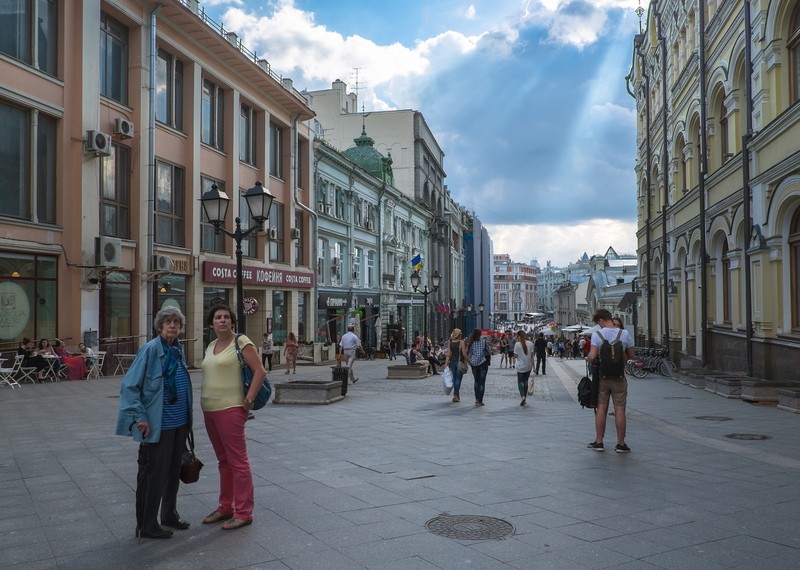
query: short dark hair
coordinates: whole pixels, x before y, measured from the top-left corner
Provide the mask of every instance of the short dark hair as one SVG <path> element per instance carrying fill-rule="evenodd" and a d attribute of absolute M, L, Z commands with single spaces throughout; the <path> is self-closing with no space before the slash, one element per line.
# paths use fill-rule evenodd
<path fill-rule="evenodd" d="M 236 316 L 228 304 L 219 303 L 212 306 L 209 310 L 206 320 L 206 324 L 208 327 L 212 327 L 215 313 L 221 310 L 225 310 L 229 313 L 233 327 L 236 327 Z"/>
<path fill-rule="evenodd" d="M 599 323 L 600 320 L 611 320 L 613 317 L 611 313 L 606 309 L 600 309 L 597 310 L 593 317 L 593 323 Z"/>

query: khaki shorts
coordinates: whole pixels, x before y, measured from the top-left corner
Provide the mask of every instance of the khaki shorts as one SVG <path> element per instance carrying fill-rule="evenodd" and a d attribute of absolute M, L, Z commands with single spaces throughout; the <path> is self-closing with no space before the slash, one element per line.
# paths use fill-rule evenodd
<path fill-rule="evenodd" d="M 598 403 L 608 405 L 610 398 L 613 402 L 614 407 L 625 407 L 627 398 L 627 378 L 620 379 L 601 379 L 599 386 Z"/>

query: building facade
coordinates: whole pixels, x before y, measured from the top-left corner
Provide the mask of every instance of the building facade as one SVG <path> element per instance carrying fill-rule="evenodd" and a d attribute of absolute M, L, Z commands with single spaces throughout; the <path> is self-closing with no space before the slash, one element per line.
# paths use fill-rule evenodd
<path fill-rule="evenodd" d="M 504 329 L 514 323 L 523 321 L 528 313 L 535 313 L 539 304 L 537 300 L 537 271 L 535 267 L 529 264 L 512 261 L 509 254 L 493 254 L 493 301 L 495 320 L 499 328 Z"/>
<path fill-rule="evenodd" d="M 800 156 L 796 151 L 800 124 L 800 52 L 800 3 L 796 0 L 768 0 L 688 2 L 664 0 L 649 3 L 645 30 L 635 37 L 628 89 L 637 101 L 637 163 L 638 249 L 642 303 L 638 317 L 647 341 L 669 347 L 674 359 L 774 380 L 789 380 L 795 376 L 793 363 L 800 357 Z"/>
<path fill-rule="evenodd" d="M 2 141 L 0 220 L 0 292 L 2 296 L 0 339 L 13 345 L 22 337 L 60 337 L 72 346 L 81 341 L 114 352 L 131 352 L 152 335 L 153 314 L 166 305 L 178 306 L 187 316 L 186 343 L 190 364 L 199 364 L 208 335 L 203 316 L 212 301 L 232 301 L 236 283 L 233 241 L 202 220 L 199 197 L 214 184 L 232 199 L 225 227 L 233 231 L 235 217 L 247 228 L 252 222 L 241 194 L 260 180 L 275 198 L 265 231 L 242 242 L 245 296 L 251 299 L 247 332 L 253 338 L 270 329 L 278 341 L 291 330 L 308 339 L 314 274 L 310 266 L 311 144 L 306 123 L 314 114 L 289 80 L 272 74 L 268 62 L 256 58 L 237 38 L 203 16 L 196 1 L 164 0 L 158 4 L 134 0 L 65 2 L 22 2 L 4 7 L 15 16 L 2 18 L 3 35 L 20 39 L 0 48 L 0 111 L 6 135 Z"/>

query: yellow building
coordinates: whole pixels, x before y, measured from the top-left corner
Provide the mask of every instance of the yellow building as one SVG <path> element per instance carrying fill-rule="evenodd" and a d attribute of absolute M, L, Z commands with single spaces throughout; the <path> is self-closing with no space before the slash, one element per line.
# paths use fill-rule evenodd
<path fill-rule="evenodd" d="M 204 309 L 214 300 L 234 301 L 234 241 L 202 221 L 199 199 L 214 183 L 232 199 L 224 227 L 232 231 L 239 215 L 246 229 L 251 220 L 241 194 L 259 181 L 275 196 L 265 234 L 252 234 L 242 242 L 245 296 L 254 299 L 246 333 L 256 339 L 270 326 L 278 342 L 289 330 L 311 339 L 314 275 L 310 267 L 313 223 L 310 134 L 304 122 L 314 116 L 303 96 L 237 39 L 205 16 L 195 0 L 67 0 L 5 3 L 0 18 L 0 179 L 0 347 L 8 351 L 23 337 L 62 337 L 72 346 L 85 339 L 112 352 L 133 352 L 152 331 L 152 317 L 165 303 L 179 306 L 188 317 L 186 335 L 190 364 L 202 359 Z"/>
<path fill-rule="evenodd" d="M 635 37 L 629 88 L 637 103 L 638 244 L 641 335 L 638 341 L 669 346 L 672 358 L 685 366 L 704 364 L 718 370 L 746 372 L 759 379 L 796 380 L 800 351 L 800 0 L 700 1 L 662 0 L 649 3 L 642 32 Z"/>

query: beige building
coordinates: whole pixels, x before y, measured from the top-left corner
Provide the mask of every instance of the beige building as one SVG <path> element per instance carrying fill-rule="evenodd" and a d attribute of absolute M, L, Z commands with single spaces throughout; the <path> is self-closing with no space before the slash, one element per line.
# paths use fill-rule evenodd
<path fill-rule="evenodd" d="M 178 305 L 188 317 L 186 335 L 190 364 L 202 360 L 204 310 L 215 300 L 235 302 L 234 241 L 202 222 L 199 199 L 214 183 L 232 199 L 225 227 L 232 231 L 237 216 L 247 229 L 251 221 L 241 194 L 260 181 L 275 197 L 265 233 L 253 234 L 242 242 L 245 296 L 251 299 L 247 333 L 255 339 L 270 326 L 279 342 L 289 330 L 311 339 L 314 274 L 310 266 L 312 178 L 310 137 L 306 123 L 314 115 L 290 81 L 273 74 L 267 61 L 257 59 L 237 38 L 203 16 L 196 1 L 66 0 L 59 2 L 6 2 L 0 22 L 1 35 L 18 41 L 0 41 L 0 123 L 3 133 L 0 149 L 0 339 L 8 350 L 23 337 L 62 337 L 72 346 L 83 339 L 114 352 L 132 352 L 152 333 L 152 317 L 164 304 Z"/>
<path fill-rule="evenodd" d="M 672 359 L 729 371 L 744 371 L 756 377 L 777 380 L 797 379 L 795 363 L 800 360 L 800 173 L 800 4 L 799 0 L 703 1 L 662 0 L 649 3 L 643 32 L 635 37 L 629 88 L 637 103 L 637 173 L 638 187 L 639 322 L 645 341 L 670 347 Z"/>
<path fill-rule="evenodd" d="M 513 323 L 523 321 L 528 313 L 535 312 L 538 306 L 537 299 L 537 277 L 538 269 L 530 264 L 512 261 L 509 254 L 493 254 L 493 301 L 495 322 L 499 323 L 503 327 L 509 326 Z"/>

